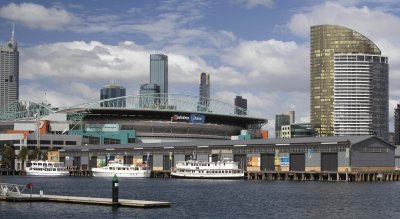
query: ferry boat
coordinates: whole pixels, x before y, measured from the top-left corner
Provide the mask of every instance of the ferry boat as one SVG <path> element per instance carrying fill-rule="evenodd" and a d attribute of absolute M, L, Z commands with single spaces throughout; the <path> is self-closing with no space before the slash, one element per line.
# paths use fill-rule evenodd
<path fill-rule="evenodd" d="M 181 161 L 176 162 L 175 168 L 171 169 L 171 176 L 178 178 L 193 178 L 216 179 L 237 179 L 244 178 L 244 171 L 239 168 L 239 163 L 235 162 L 231 159 L 223 159 L 225 160 L 215 162 L 199 161 L 195 160 Z"/>
<path fill-rule="evenodd" d="M 115 175 L 118 177 L 140 178 L 149 178 L 151 173 L 150 167 L 149 166 L 145 164 L 141 165 L 124 165 L 121 160 L 116 160 L 112 161 L 109 161 L 108 165 L 103 167 L 96 168 L 92 168 L 92 172 L 94 177 L 111 177 Z"/>
<path fill-rule="evenodd" d="M 62 162 L 53 162 L 38 160 L 40 161 L 30 161 L 31 165 L 29 167 L 25 167 L 25 171 L 26 175 L 35 176 L 69 176 L 70 174 Z"/>

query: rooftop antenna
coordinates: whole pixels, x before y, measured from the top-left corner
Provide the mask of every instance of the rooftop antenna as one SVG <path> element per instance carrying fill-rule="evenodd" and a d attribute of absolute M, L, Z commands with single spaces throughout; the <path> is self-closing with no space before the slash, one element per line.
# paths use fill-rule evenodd
<path fill-rule="evenodd" d="M 12 23 L 12 28 L 11 41 L 13 43 L 15 43 L 15 36 L 14 27 L 14 23 Z"/>

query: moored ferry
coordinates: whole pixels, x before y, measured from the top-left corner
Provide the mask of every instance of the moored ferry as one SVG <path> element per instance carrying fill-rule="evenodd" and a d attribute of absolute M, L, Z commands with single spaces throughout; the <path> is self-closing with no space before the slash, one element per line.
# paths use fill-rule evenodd
<path fill-rule="evenodd" d="M 225 160 L 215 162 L 199 161 L 195 160 L 181 161 L 176 162 L 175 168 L 172 169 L 171 174 L 172 177 L 181 178 L 193 178 L 216 179 L 237 179 L 244 178 L 244 171 L 239 168 L 239 163 L 235 162 L 231 159 L 223 159 Z"/>
<path fill-rule="evenodd" d="M 94 177 L 112 177 L 117 174 L 117 177 L 142 178 L 146 178 L 150 177 L 151 171 L 149 166 L 145 164 L 141 165 L 125 165 L 119 160 L 115 160 L 113 161 L 109 161 L 108 165 L 103 167 L 93 168 L 92 167 L 92 172 Z"/>
<path fill-rule="evenodd" d="M 30 166 L 26 167 L 25 168 L 26 175 L 35 176 L 69 176 L 70 174 L 62 162 L 53 162 L 38 160 L 40 161 L 30 161 Z"/>

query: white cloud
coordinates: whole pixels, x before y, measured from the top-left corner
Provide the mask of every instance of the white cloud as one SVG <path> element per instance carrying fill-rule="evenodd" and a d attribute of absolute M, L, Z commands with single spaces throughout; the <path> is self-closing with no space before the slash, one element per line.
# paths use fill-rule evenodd
<path fill-rule="evenodd" d="M 294 42 L 287 42 L 272 39 L 265 41 L 244 41 L 235 47 L 227 49 L 222 57 L 223 61 L 228 64 L 237 67 L 246 73 L 247 80 L 244 83 L 258 84 L 266 90 L 272 91 L 275 90 L 298 90 L 304 92 L 308 83 L 309 71 L 309 59 L 308 55 L 309 48 L 305 45 L 299 45 Z"/>
<path fill-rule="evenodd" d="M 73 23 L 77 18 L 72 14 L 63 9 L 51 8 L 45 8 L 44 6 L 33 3 L 23 3 L 19 4 L 12 3 L 0 8 L 0 17 L 10 20 L 10 21 L 19 22 L 31 28 L 40 28 L 46 30 L 62 30 L 64 26 Z"/>
<path fill-rule="evenodd" d="M 398 34 L 399 30 L 396 28 L 391 28 L 400 25 L 400 18 L 389 13 L 364 6 L 360 7 L 352 6 L 347 7 L 337 3 L 331 2 L 325 2 L 325 3 L 313 6 L 303 12 L 293 15 L 287 24 L 288 28 L 295 34 L 305 37 L 309 37 L 310 26 L 322 24 L 334 24 L 344 26 L 356 30 L 374 41 L 383 36 L 386 38 L 397 38 L 394 34 Z"/>
<path fill-rule="evenodd" d="M 124 42 L 117 45 L 107 45 L 97 41 L 92 41 L 88 43 L 80 41 L 64 42 L 40 45 L 26 49 L 21 54 L 21 72 L 22 70 L 21 78 L 31 80 L 43 77 L 83 79 L 93 81 L 114 79 L 118 80 L 131 79 L 143 79 L 147 74 L 149 67 L 149 52 L 141 47 L 131 42 Z"/>

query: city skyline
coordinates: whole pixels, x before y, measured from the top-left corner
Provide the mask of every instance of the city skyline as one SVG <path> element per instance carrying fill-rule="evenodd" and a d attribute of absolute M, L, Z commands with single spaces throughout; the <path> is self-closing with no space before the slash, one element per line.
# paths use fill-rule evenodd
<path fill-rule="evenodd" d="M 389 114 L 391 122 L 389 127 L 392 132 L 394 109 L 400 98 L 400 89 L 395 86 L 399 80 L 400 58 L 397 51 L 400 46 L 399 31 L 392 27 L 400 25 L 399 4 L 395 1 L 350 1 L 323 2 L 309 1 L 251 1 L 233 0 L 222 3 L 209 1 L 188 2 L 172 1 L 164 2 L 130 1 L 120 1 L 118 5 L 110 5 L 103 1 L 88 2 L 72 1 L 65 3 L 51 3 L 43 1 L 33 1 L 27 4 L 20 1 L 0 3 L 0 16 L 1 22 L 0 41 L 6 42 L 9 38 L 12 23 L 15 23 L 15 32 L 19 45 L 20 55 L 21 99 L 30 99 L 40 102 L 44 99 L 55 106 L 71 105 L 97 99 L 98 91 L 107 80 L 114 79 L 127 89 L 127 94 L 137 94 L 141 85 L 148 80 L 149 55 L 155 51 L 163 51 L 169 58 L 169 93 L 188 93 L 196 96 L 198 89 L 197 84 L 199 72 L 209 72 L 213 74 L 213 86 L 211 97 L 232 104 L 235 96 L 242 96 L 248 100 L 248 110 L 268 119 L 270 123 L 264 128 L 273 133 L 274 127 L 274 116 L 287 109 L 295 109 L 299 122 L 309 122 L 309 26 L 320 24 L 335 24 L 353 29 L 363 34 L 374 42 L 390 60 L 390 95 Z M 29 11 L 36 12 L 36 19 L 31 18 Z"/>

